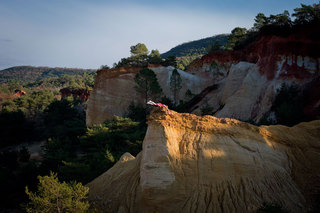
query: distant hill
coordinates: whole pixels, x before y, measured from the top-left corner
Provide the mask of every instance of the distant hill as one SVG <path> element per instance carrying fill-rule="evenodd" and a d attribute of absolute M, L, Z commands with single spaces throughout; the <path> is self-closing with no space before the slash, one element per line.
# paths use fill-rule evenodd
<path fill-rule="evenodd" d="M 162 54 L 161 55 L 162 58 L 165 58 L 171 55 L 173 56 L 180 57 L 196 55 L 202 55 L 207 53 L 207 46 L 215 44 L 216 41 L 223 45 L 227 42 L 228 36 L 227 34 L 221 34 L 219 35 L 218 35 L 202 39 L 184 43 L 177 46 Z"/>
<path fill-rule="evenodd" d="M 60 68 L 44 67 L 22 66 L 16 66 L 14 67 L 8 68 L 0 71 L 0 83 L 7 82 L 10 80 L 15 80 L 25 82 L 42 80 L 49 77 L 59 77 L 65 74 L 72 75 L 81 75 L 86 72 L 93 72 L 97 71 L 93 69 L 89 69 L 67 68 Z"/>

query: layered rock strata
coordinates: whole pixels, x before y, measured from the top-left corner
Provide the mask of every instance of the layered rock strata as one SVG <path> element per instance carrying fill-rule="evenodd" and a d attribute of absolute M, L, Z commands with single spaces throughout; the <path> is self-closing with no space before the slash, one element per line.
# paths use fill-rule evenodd
<path fill-rule="evenodd" d="M 205 98 L 194 106 L 192 112 L 197 114 L 201 113 L 201 107 L 205 104 L 210 105 L 213 109 L 214 115 L 218 117 L 225 117 L 234 118 L 242 120 L 252 120 L 256 122 L 269 113 L 276 96 L 282 84 L 290 85 L 294 84 L 298 85 L 301 91 L 314 91 L 313 96 L 309 101 L 305 103 L 304 109 L 310 117 L 309 120 L 320 118 L 320 95 L 315 92 L 319 90 L 320 74 L 320 55 L 318 50 L 320 47 L 320 41 L 309 39 L 314 37 L 319 30 L 315 29 L 310 32 L 307 31 L 286 37 L 270 36 L 265 36 L 254 42 L 245 49 L 240 51 L 220 51 L 205 55 L 199 60 L 192 63 L 186 71 L 195 75 L 211 79 L 216 84 L 220 84 L 217 89 L 207 94 Z M 307 89 L 311 83 L 312 90 Z"/>
<path fill-rule="evenodd" d="M 109 170 L 88 184 L 90 188 L 89 198 L 94 207 L 110 212 L 253 212 L 264 202 L 275 202 L 280 204 L 291 212 L 306 212 L 320 191 L 320 184 L 319 180 L 320 172 L 319 162 L 320 158 L 320 121 L 314 121 L 297 125 L 291 128 L 279 125 L 257 127 L 234 119 L 220 118 L 209 116 L 200 117 L 192 114 L 180 114 L 173 111 L 169 112 L 156 108 L 148 119 L 148 129 L 143 144 L 143 150 L 135 157 L 127 153 Z"/>

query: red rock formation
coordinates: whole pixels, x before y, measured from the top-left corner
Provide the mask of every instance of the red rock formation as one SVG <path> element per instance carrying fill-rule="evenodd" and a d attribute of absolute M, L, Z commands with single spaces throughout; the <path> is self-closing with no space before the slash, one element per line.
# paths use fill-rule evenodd
<path fill-rule="evenodd" d="M 228 63 L 235 64 L 241 61 L 256 63 L 259 67 L 260 73 L 266 76 L 270 80 L 274 78 L 277 70 L 278 63 L 284 58 L 286 59 L 285 63 L 282 65 L 281 70 L 286 70 L 287 72 L 280 75 L 284 78 L 295 78 L 299 79 L 304 78 L 309 78 L 310 76 L 304 65 L 304 58 L 307 57 L 317 60 L 320 56 L 320 51 L 316 51 L 320 49 L 320 42 L 311 40 L 303 37 L 299 37 L 299 35 L 292 35 L 288 37 L 270 36 L 265 36 L 250 45 L 242 51 L 218 51 L 205 55 L 199 60 L 192 63 L 189 67 L 187 71 L 196 74 L 198 70 L 206 64 L 210 64 L 213 62 L 220 64 L 224 64 Z M 298 56 L 300 56 L 302 61 L 302 65 L 298 66 Z M 319 70 L 319 61 L 317 62 L 317 70 Z M 293 63 L 288 63 L 289 59 Z"/>
<path fill-rule="evenodd" d="M 15 90 L 15 95 L 13 96 L 19 97 L 23 96 L 27 94 L 25 91 L 21 90 L 17 90 L 19 89 Z"/>
<path fill-rule="evenodd" d="M 60 90 L 61 96 L 62 99 L 72 95 L 74 99 L 75 98 L 80 98 L 81 102 L 83 103 L 87 101 L 89 97 L 90 93 L 90 91 L 86 89 L 74 89 L 64 88 Z"/>
<path fill-rule="evenodd" d="M 296 29 L 294 34 L 289 35 L 285 37 L 268 35 L 264 35 L 241 51 L 218 51 L 205 55 L 200 59 L 192 63 L 186 71 L 195 75 L 212 79 L 213 84 L 220 84 L 219 89 L 208 94 L 205 97 L 209 104 L 214 107 L 214 111 L 218 110 L 215 116 L 222 117 L 229 117 L 244 120 L 252 119 L 258 121 L 265 113 L 269 111 L 278 89 L 283 82 L 289 85 L 294 82 L 299 85 L 301 90 L 305 90 L 306 85 L 315 79 L 319 82 L 320 70 L 319 66 L 320 62 L 320 35 L 319 26 L 311 26 Z M 305 110 L 313 119 L 320 115 L 319 105 L 320 97 L 312 96 L 306 105 Z M 204 101 L 197 103 L 197 110 L 193 113 L 200 113 L 200 108 Z M 225 107 L 218 111 L 220 105 Z M 309 88 L 310 94 L 314 94 Z M 313 85 L 318 85 L 314 81 Z"/>

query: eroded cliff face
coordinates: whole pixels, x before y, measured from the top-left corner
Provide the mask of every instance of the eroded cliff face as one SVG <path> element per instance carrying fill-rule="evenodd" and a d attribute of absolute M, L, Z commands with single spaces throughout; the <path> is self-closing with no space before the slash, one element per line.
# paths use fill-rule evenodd
<path fill-rule="evenodd" d="M 232 119 L 223 119 L 210 116 L 201 117 L 191 114 L 180 114 L 173 111 L 168 112 L 158 108 L 153 110 L 148 120 L 148 129 L 143 144 L 143 151 L 135 157 L 127 153 L 108 171 L 87 185 L 90 187 L 89 198 L 95 207 L 111 212 L 253 212 L 264 202 L 274 202 L 279 203 L 292 212 L 306 212 L 319 193 L 320 157 L 320 121 L 314 121 L 307 123 L 302 123 L 291 128 L 279 125 L 273 126 L 255 126 Z"/>
<path fill-rule="evenodd" d="M 107 118 L 111 118 L 115 115 L 122 116 L 126 113 L 131 102 L 144 104 L 144 99 L 140 94 L 136 92 L 135 87 L 136 85 L 134 79 L 135 76 L 143 67 L 136 67 L 132 68 L 124 68 L 104 70 L 99 71 L 96 78 L 94 88 L 90 96 L 86 113 L 86 121 L 88 125 L 103 123 Z M 179 99 L 184 99 L 186 91 L 189 89 L 192 93 L 197 94 L 199 93 L 211 83 L 211 80 L 207 78 L 194 75 L 178 70 L 182 80 L 182 87 L 178 94 Z M 166 67 L 153 65 L 149 65 L 148 68 L 153 70 L 157 76 L 158 81 L 163 91 L 163 95 L 173 99 L 173 95 L 170 89 L 170 78 L 174 67 Z"/>
<path fill-rule="evenodd" d="M 190 65 L 187 71 L 195 75 L 212 79 L 212 82 L 219 85 L 218 89 L 211 92 L 201 101 L 193 107 L 193 112 L 199 114 L 201 106 L 206 102 L 214 108 L 215 116 L 220 117 L 226 117 L 244 120 L 253 120 L 257 122 L 268 112 L 269 112 L 278 90 L 284 82 L 289 85 L 295 82 L 303 91 L 311 81 L 320 81 L 320 55 L 318 50 L 320 49 L 320 42 L 311 40 L 300 34 L 283 38 L 275 36 L 266 36 L 255 42 L 242 51 L 219 51 L 204 56 L 199 60 Z M 313 118 L 319 118 L 320 102 L 320 97 L 317 93 L 307 105 L 305 110 L 310 110 L 315 117 Z M 315 86 L 312 90 L 317 91 L 317 87 Z M 313 82 L 314 85 L 319 83 Z"/>
<path fill-rule="evenodd" d="M 309 29 L 288 37 L 264 36 L 241 51 L 220 51 L 208 54 L 191 64 L 186 72 L 179 70 L 183 84 L 179 94 L 180 99 L 186 101 L 185 94 L 188 88 L 193 94 L 199 94 L 209 87 L 214 85 L 216 89 L 211 90 L 190 105 L 188 111 L 200 115 L 202 106 L 207 105 L 211 106 L 216 117 L 225 117 L 258 122 L 268 114 L 271 120 L 275 119 L 270 111 L 279 89 L 283 83 L 289 85 L 295 83 L 304 91 L 304 95 L 308 100 L 305 104 L 304 109 L 307 120 L 320 119 L 320 95 L 319 91 L 320 77 L 320 40 L 313 38 L 319 30 Z M 124 68 L 99 71 L 96 79 L 95 86 L 88 103 L 87 120 L 88 125 L 101 123 L 114 115 L 123 116 L 131 102 L 144 104 L 143 98 L 135 90 L 134 75 L 143 68 Z M 170 89 L 170 76 L 174 67 L 166 67 L 150 65 L 150 67 L 156 74 L 164 95 L 173 99 L 173 95 Z"/>

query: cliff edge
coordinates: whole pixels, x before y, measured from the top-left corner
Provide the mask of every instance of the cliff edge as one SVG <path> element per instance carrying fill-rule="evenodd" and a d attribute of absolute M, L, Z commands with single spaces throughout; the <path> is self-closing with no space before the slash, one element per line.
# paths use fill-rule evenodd
<path fill-rule="evenodd" d="M 320 173 L 319 161 L 320 157 L 320 120 L 299 124 L 293 127 L 287 127 L 279 125 L 257 127 L 237 120 L 207 116 L 201 117 L 191 114 L 181 114 L 156 108 L 152 112 L 148 119 L 148 129 L 143 144 L 143 150 L 135 157 L 127 153 L 109 170 L 88 184 L 90 188 L 89 198 L 94 207 L 110 212 L 253 212 L 264 202 L 278 202 L 291 212 L 306 212 L 319 195 L 320 187 L 319 179 Z"/>

